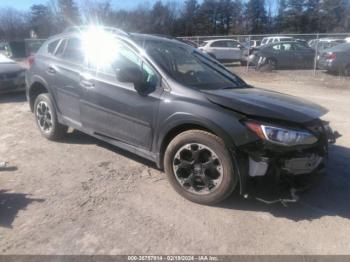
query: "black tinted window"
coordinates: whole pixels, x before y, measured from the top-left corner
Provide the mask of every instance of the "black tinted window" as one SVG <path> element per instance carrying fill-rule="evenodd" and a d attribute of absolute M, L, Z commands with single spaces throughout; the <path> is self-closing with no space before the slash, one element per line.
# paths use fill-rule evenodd
<path fill-rule="evenodd" d="M 217 42 L 213 42 L 211 45 L 211 47 L 227 47 L 226 42 L 227 41 L 215 41 Z"/>
<path fill-rule="evenodd" d="M 226 46 L 230 48 L 234 48 L 238 47 L 239 43 L 235 41 L 226 41 Z"/>
<path fill-rule="evenodd" d="M 62 55 L 62 59 L 63 58 L 66 60 L 77 63 L 83 63 L 84 59 L 84 57 L 82 49 L 82 43 L 80 39 L 76 38 L 69 38 L 66 47 Z"/>
<path fill-rule="evenodd" d="M 47 52 L 51 54 L 54 54 L 54 50 L 55 51 L 58 44 L 60 40 L 56 40 L 54 41 L 49 43 L 48 45 Z"/>

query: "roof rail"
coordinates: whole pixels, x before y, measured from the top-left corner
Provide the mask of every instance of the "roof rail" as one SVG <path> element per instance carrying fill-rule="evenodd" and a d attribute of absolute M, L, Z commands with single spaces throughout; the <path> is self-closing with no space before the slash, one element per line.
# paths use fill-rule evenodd
<path fill-rule="evenodd" d="M 95 27 L 100 28 L 108 32 L 110 32 L 116 34 L 128 36 L 129 34 L 126 32 L 120 29 L 113 27 L 101 26 L 97 26 Z M 91 27 L 89 26 L 72 26 L 67 28 L 62 32 L 65 33 L 80 32 L 88 30 Z"/>

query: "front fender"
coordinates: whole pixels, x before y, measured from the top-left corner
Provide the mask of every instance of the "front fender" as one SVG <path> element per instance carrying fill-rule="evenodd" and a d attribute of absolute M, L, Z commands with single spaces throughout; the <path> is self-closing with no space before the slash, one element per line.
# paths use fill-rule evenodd
<path fill-rule="evenodd" d="M 190 125 L 199 126 L 203 128 L 207 129 L 211 131 L 224 140 L 226 145 L 229 145 L 228 148 L 234 147 L 234 142 L 230 136 L 226 134 L 226 132 L 216 125 L 213 121 L 187 113 L 179 113 L 179 112 L 171 115 L 162 123 L 158 133 L 156 147 L 156 152 L 161 152 L 162 145 L 165 138 L 170 132 L 178 127 L 186 125 Z"/>

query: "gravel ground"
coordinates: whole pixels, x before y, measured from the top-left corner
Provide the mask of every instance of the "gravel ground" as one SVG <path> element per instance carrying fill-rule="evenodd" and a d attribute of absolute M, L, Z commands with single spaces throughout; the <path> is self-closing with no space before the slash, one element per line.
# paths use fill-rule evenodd
<path fill-rule="evenodd" d="M 0 173 L 0 253 L 8 254 L 204 254 L 350 254 L 350 121 L 348 115 L 350 111 L 350 79 L 320 73 L 315 80 L 311 71 L 282 71 L 275 73 L 257 73 L 251 70 L 247 73 L 243 67 L 231 67 L 250 84 L 302 97 L 321 104 L 331 110 L 324 118 L 331 121 L 333 127 L 343 135 L 332 148 L 326 177 L 308 193 L 302 195 L 301 201 L 286 208 L 280 205 L 266 205 L 256 201 L 242 199 L 234 195 L 218 206 L 212 207 L 198 205 L 185 200 L 173 191 L 162 172 L 156 169 L 153 164 L 78 132 L 72 132 L 60 143 L 47 141 L 39 134 L 23 94 L 4 96 L 0 97 L 0 161 L 9 161 L 9 169 Z"/>

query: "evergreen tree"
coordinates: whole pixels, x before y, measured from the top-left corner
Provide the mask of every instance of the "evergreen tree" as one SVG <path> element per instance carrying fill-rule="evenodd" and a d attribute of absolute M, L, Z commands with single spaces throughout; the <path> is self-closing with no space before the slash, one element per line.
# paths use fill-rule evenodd
<path fill-rule="evenodd" d="M 76 25 L 79 25 L 80 21 L 80 17 L 79 10 L 74 0 L 58 0 L 58 6 L 60 18 L 63 28 Z"/>
<path fill-rule="evenodd" d="M 31 27 L 35 32 L 39 38 L 45 38 L 49 36 L 53 33 L 52 30 L 53 24 L 52 26 L 52 21 L 51 17 L 52 15 L 49 8 L 45 5 L 39 4 L 40 5 L 35 5 L 31 6 L 30 19 L 30 25 Z"/>
<path fill-rule="evenodd" d="M 304 15 L 306 23 L 303 28 L 303 32 L 308 33 L 316 33 L 322 31 L 320 27 L 320 15 L 321 1 L 319 0 L 306 0 L 305 3 L 305 10 Z"/>
<path fill-rule="evenodd" d="M 287 8 L 285 12 L 284 27 L 287 32 L 294 33 L 302 33 L 304 28 L 305 23 L 304 18 L 305 18 L 303 14 L 304 0 L 289 0 L 287 3 Z"/>
<path fill-rule="evenodd" d="M 346 24 L 348 15 L 349 15 L 347 7 L 348 7 L 348 1 L 346 0 L 323 0 L 321 8 L 320 16 L 321 18 L 321 28 L 326 32 L 343 32 L 347 29 L 348 29 Z"/>
<path fill-rule="evenodd" d="M 246 16 L 245 18 L 247 22 L 247 32 L 251 34 L 257 34 L 266 33 L 267 25 L 267 18 L 265 6 L 265 1 L 263 0 L 249 0 L 247 4 L 246 12 Z"/>
<path fill-rule="evenodd" d="M 198 6 L 197 0 L 187 0 L 184 4 L 184 6 L 181 19 L 184 27 L 183 29 L 184 31 L 184 35 L 195 35 L 196 33 L 196 25 L 197 15 L 199 4 Z"/>

